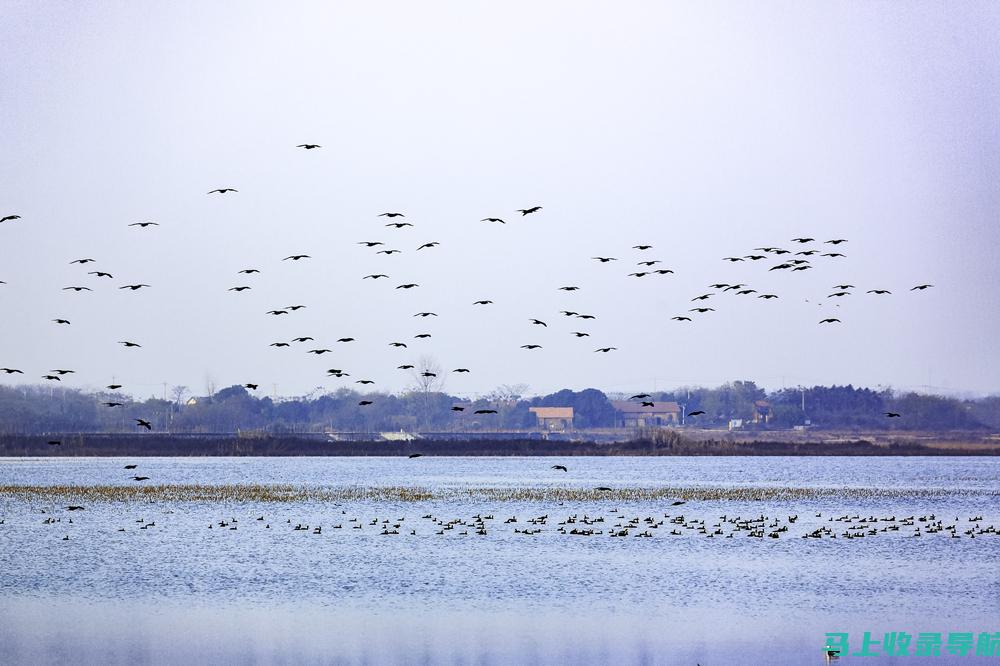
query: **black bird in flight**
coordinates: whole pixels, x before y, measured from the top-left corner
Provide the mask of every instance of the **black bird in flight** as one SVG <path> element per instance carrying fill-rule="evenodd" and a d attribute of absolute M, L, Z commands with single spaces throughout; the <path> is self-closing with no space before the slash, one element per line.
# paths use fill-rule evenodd
<path fill-rule="evenodd" d="M 287 314 L 289 313 L 285 310 L 272 310 L 267 312 L 267 314 L 276 315 L 280 315 Z"/>
<path fill-rule="evenodd" d="M 670 269 L 658 269 L 654 271 L 652 272 L 654 272 L 661 275 L 674 273 L 674 271 Z"/>
<path fill-rule="evenodd" d="M 261 272 L 257 269 L 249 268 L 251 269 L 245 269 L 238 271 L 238 273 L 243 274 L 250 274 L 259 273 Z"/>
<path fill-rule="evenodd" d="M 406 284 L 402 284 L 397 286 L 396 289 L 410 289 L 416 287 L 420 286 L 419 285 L 415 283 L 408 283 Z"/>
<path fill-rule="evenodd" d="M 136 481 L 140 481 L 149 480 L 150 477 L 144 476 L 133 476 L 132 479 Z"/>
<path fill-rule="evenodd" d="M 145 228 L 151 226 L 159 226 L 159 223 L 153 222 L 139 222 L 135 223 L 132 223 L 127 226 L 137 226 L 141 228 Z"/>
<path fill-rule="evenodd" d="M 469 369 L 465 368 L 457 368 L 452 371 L 452 372 L 461 373 L 469 373 L 470 371 Z"/>
<path fill-rule="evenodd" d="M 892 418 L 901 417 L 901 414 L 893 412 L 885 412 L 885 416 L 889 418 Z"/>
<path fill-rule="evenodd" d="M 0 368 L 0 372 L 1 370 L 7 374 L 23 374 L 23 371 L 13 368 L 9 368 L 3 367 L 5 368 Z"/>
<path fill-rule="evenodd" d="M 89 291 L 93 291 L 89 287 L 79 286 L 70 286 L 62 288 L 65 290 L 72 290 L 76 292 L 85 291 L 83 290 Z"/>
<path fill-rule="evenodd" d="M 60 375 L 71 374 L 72 374 L 76 372 L 73 370 L 59 369 L 54 369 L 49 371 Z"/>
<path fill-rule="evenodd" d="M 61 441 L 56 440 L 52 440 L 47 442 L 49 446 L 60 446 L 62 445 Z"/>
<path fill-rule="evenodd" d="M 564 286 L 557 289 L 559 290 L 568 291 L 572 291 L 579 290 L 580 288 L 576 286 Z"/>
<path fill-rule="evenodd" d="M 487 409 L 479 409 L 481 410 L 476 410 L 475 409 L 474 414 L 493 414 L 497 413 L 497 410 Z"/>
<path fill-rule="evenodd" d="M 395 249 L 389 249 L 385 250 L 381 250 L 376 252 L 376 254 L 383 254 L 390 255 L 396 253 L 401 253 L 401 250 Z"/>
<path fill-rule="evenodd" d="M 118 288 L 121 289 L 129 289 L 134 291 L 144 287 L 151 287 L 147 284 L 134 284 L 132 285 L 125 285 Z"/>
<path fill-rule="evenodd" d="M 395 212 L 386 212 L 381 214 L 378 216 L 382 216 L 390 218 L 401 217 L 405 217 L 405 215 L 401 213 Z"/>
<path fill-rule="evenodd" d="M 616 258 L 612 257 L 602 257 L 598 256 L 596 257 L 592 257 L 592 259 L 597 260 L 602 263 L 606 263 L 608 262 L 617 260 Z"/>
<path fill-rule="evenodd" d="M 589 333 L 583 332 L 579 332 L 573 331 L 575 332 L 571 332 L 571 334 L 579 338 L 584 337 L 589 337 L 590 335 Z"/>
<path fill-rule="evenodd" d="M 286 256 L 283 260 L 289 260 L 297 261 L 306 258 L 312 258 L 308 255 L 303 254 L 299 254 L 297 255 L 291 255 L 287 257 Z"/>
<path fill-rule="evenodd" d="M 112 408 L 115 407 L 123 406 L 123 403 L 119 402 L 103 402 L 102 404 Z"/>
<path fill-rule="evenodd" d="M 629 274 L 629 276 L 633 276 L 638 277 L 640 278 L 645 276 L 648 275 L 648 272 L 637 272 Z"/>
<path fill-rule="evenodd" d="M 686 415 L 689 417 L 697 416 L 705 414 L 706 413 L 702 410 L 695 410 L 690 412 Z"/>
<path fill-rule="evenodd" d="M 743 258 L 748 259 L 755 261 L 764 259 L 767 257 L 764 255 L 747 255 Z"/>
<path fill-rule="evenodd" d="M 682 505 L 686 503 L 685 501 L 678 500 L 673 502 L 672 502 L 671 506 L 677 506 Z"/>
<path fill-rule="evenodd" d="M 405 364 L 403 365 L 397 366 L 397 369 L 407 370 L 408 369 L 413 369 L 415 366 L 409 364 Z"/>
<path fill-rule="evenodd" d="M 824 319 L 819 322 L 820 324 L 827 323 L 835 323 L 835 322 L 839 323 L 842 321 L 836 318 L 826 318 L 828 319 Z"/>
<path fill-rule="evenodd" d="M 604 486 L 600 486 L 595 488 L 596 491 L 609 492 L 613 490 L 612 488 Z"/>
<path fill-rule="evenodd" d="M 663 263 L 659 260 L 648 260 L 650 261 L 645 261 L 637 262 L 637 265 L 649 267 L 659 263 Z"/>
<path fill-rule="evenodd" d="M 312 349 L 314 350 L 309 350 L 307 353 L 313 354 L 320 355 L 331 352 L 333 350 L 327 349 Z"/>
<path fill-rule="evenodd" d="M 393 342 L 389 343 L 389 347 L 390 346 L 406 348 L 408 346 L 404 343 L 400 342 Z"/>
<path fill-rule="evenodd" d="M 269 346 L 276 347 L 289 347 L 290 345 L 289 343 L 285 342 L 274 342 L 269 345 Z"/>
<path fill-rule="evenodd" d="M 87 274 L 98 276 L 96 277 L 102 277 L 113 278 L 113 275 L 109 273 L 100 271 L 92 271 Z"/>
<path fill-rule="evenodd" d="M 877 294 L 878 295 L 887 294 L 891 294 L 891 291 L 883 289 L 872 289 L 874 290 L 869 290 L 865 293 Z"/>
<path fill-rule="evenodd" d="M 138 427 L 143 427 L 148 430 L 152 430 L 152 426 L 150 422 L 140 418 L 138 418 L 134 420 L 136 421 Z"/>
<path fill-rule="evenodd" d="M 837 245 L 842 243 L 847 242 L 847 239 L 831 239 L 833 240 L 828 240 L 824 243 Z"/>
<path fill-rule="evenodd" d="M 425 377 L 437 377 L 436 373 L 431 372 L 427 371 L 428 372 L 424 372 L 420 373 L 420 376 Z"/>
<path fill-rule="evenodd" d="M 804 251 L 796 252 L 795 254 L 796 256 L 800 255 L 805 256 L 811 256 L 819 252 L 816 250 L 806 250 L 808 251 Z"/>
<path fill-rule="evenodd" d="M 778 298 L 778 296 L 774 294 L 762 294 L 757 297 L 767 300 L 771 299 Z"/>
<path fill-rule="evenodd" d="M 126 465 L 125 464 L 124 469 L 136 469 L 138 465 L 134 464 L 129 464 L 131 465 Z"/>
<path fill-rule="evenodd" d="M 648 394 L 642 393 L 644 394 L 639 394 L 633 395 L 628 398 L 630 400 L 637 400 L 645 398 L 652 397 Z"/>
<path fill-rule="evenodd" d="M 418 251 L 425 248 L 432 248 L 440 244 L 439 242 L 428 242 L 418 247 L 417 250 Z"/>
<path fill-rule="evenodd" d="M 484 218 L 480 221 L 496 222 L 500 222 L 499 223 L 505 224 L 504 220 L 500 218 L 494 218 L 490 217 L 492 218 Z"/>
<path fill-rule="evenodd" d="M 784 269 L 787 269 L 792 267 L 792 265 L 787 263 L 784 263 L 776 265 L 769 269 L 769 271 Z"/>
<path fill-rule="evenodd" d="M 925 290 L 925 289 L 933 287 L 935 285 L 929 284 L 922 284 L 920 285 L 915 286 L 909 290 L 912 290 L 910 291 L 917 290 Z"/>
<path fill-rule="evenodd" d="M 214 193 L 224 194 L 228 192 L 238 192 L 238 190 L 231 188 L 219 188 L 208 192 L 209 194 Z"/>
<path fill-rule="evenodd" d="M 357 404 L 360 406 L 365 406 L 373 404 L 373 402 L 369 400 L 362 400 Z"/>
<path fill-rule="evenodd" d="M 21 215 L 11 214 L 13 215 L 9 215 L 2 217 L 4 218 L 0 218 L 0 223 L 1 223 L 14 220 L 21 219 Z"/>
<path fill-rule="evenodd" d="M 529 319 L 529 321 L 533 324 L 537 325 L 541 325 L 547 328 L 547 324 L 543 321 L 536 319 Z"/>
<path fill-rule="evenodd" d="M 58 324 L 63 324 L 68 325 L 71 323 L 69 320 L 61 319 L 60 319 L 56 318 L 58 319 L 53 319 L 52 321 Z"/>
<path fill-rule="evenodd" d="M 138 344 L 133 342 L 127 341 L 119 341 L 119 344 L 123 344 L 126 348 L 136 347 L 140 347 L 142 346 Z"/>
<path fill-rule="evenodd" d="M 300 337 L 295 338 L 291 341 L 296 342 L 314 341 L 314 338 L 310 336 L 302 336 Z"/>
<path fill-rule="evenodd" d="M 688 311 L 694 312 L 703 313 L 711 311 L 715 311 L 714 308 L 704 307 L 700 307 L 696 308 L 693 308 Z"/>
<path fill-rule="evenodd" d="M 97 260 L 95 260 L 91 258 L 84 258 L 80 259 L 74 260 L 68 263 L 72 264 L 70 265 L 80 263 L 78 264 L 83 264 L 95 262 Z"/>
<path fill-rule="evenodd" d="M 812 267 L 808 265 L 801 265 L 793 268 L 791 269 L 794 271 L 799 271 L 811 269 Z"/>
<path fill-rule="evenodd" d="M 356 380 L 355 384 L 356 383 L 358 383 L 363 385 L 374 384 L 373 380 L 362 379 L 364 380 Z"/>
<path fill-rule="evenodd" d="M 846 291 L 839 291 L 833 293 L 827 296 L 829 297 L 826 298 L 835 297 L 842 297 L 848 295 L 850 295 L 850 292 Z"/>
<path fill-rule="evenodd" d="M 518 209 L 518 212 L 522 213 L 522 216 L 536 212 L 542 208 L 541 206 L 535 206 L 530 208 L 524 209 Z"/>
<path fill-rule="evenodd" d="M 481 301 L 476 301 L 472 303 L 475 305 L 484 305 L 491 304 L 494 302 L 491 300 L 479 300 Z"/>
<path fill-rule="evenodd" d="M 595 349 L 595 353 L 599 352 L 604 353 L 606 353 L 618 349 L 615 347 L 603 347 L 605 348 L 601 348 Z"/>
<path fill-rule="evenodd" d="M 596 316 L 587 314 L 576 314 L 575 316 L 582 319 L 587 320 L 591 320 L 596 319 Z"/>
<path fill-rule="evenodd" d="M 814 238 L 807 238 L 801 237 L 799 238 L 790 239 L 794 242 L 805 243 L 811 242 L 815 240 Z"/>
<path fill-rule="evenodd" d="M 648 407 L 655 407 L 654 402 L 648 401 L 642 401 L 641 406 Z"/>
<path fill-rule="evenodd" d="M 342 337 L 344 338 L 340 338 L 336 341 L 339 343 L 347 343 L 355 341 L 356 340 L 352 337 Z"/>
<path fill-rule="evenodd" d="M 739 262 L 744 261 L 744 258 L 740 257 L 727 257 L 722 259 L 728 261 L 733 262 Z"/>
<path fill-rule="evenodd" d="M 240 292 L 251 289 L 251 287 L 247 286 L 236 286 L 238 287 L 233 287 L 228 289 L 229 291 L 233 291 Z"/>
<path fill-rule="evenodd" d="M 637 246 L 633 246 L 632 245 L 633 249 L 643 250 L 647 250 L 652 248 L 654 246 L 650 245 L 635 245 Z"/>
<path fill-rule="evenodd" d="M 408 455 L 408 458 L 411 459 L 422 457 L 423 454 L 417 453 L 413 453 Z"/>
<path fill-rule="evenodd" d="M 702 295 L 701 295 L 691 299 L 691 301 L 702 300 L 706 300 L 710 297 L 714 295 L 714 293 L 707 293 Z"/>
<path fill-rule="evenodd" d="M 563 465 L 555 465 L 551 466 L 551 469 L 558 470 L 565 472 L 568 472 L 568 468 Z"/>
<path fill-rule="evenodd" d="M 415 226 L 411 223 L 407 222 L 397 222 L 393 223 L 389 223 L 384 226 L 391 226 L 398 229 L 403 227 L 410 226 L 410 227 Z"/>
<path fill-rule="evenodd" d="M 835 252 L 833 253 L 825 253 L 820 256 L 835 258 L 838 257 L 846 257 L 846 255 L 842 253 Z"/>
<path fill-rule="evenodd" d="M 301 309 L 303 309 L 307 306 L 303 305 L 293 305 L 291 306 L 286 306 L 285 310 L 286 309 L 291 311 L 295 311 Z"/>
<path fill-rule="evenodd" d="M 855 286 L 850 284 L 842 284 L 840 285 L 834 285 L 832 288 L 840 290 L 845 290 L 853 288 L 855 288 Z"/>
<path fill-rule="evenodd" d="M 523 345 L 520 347 L 524 349 L 531 350 L 541 348 L 541 345 L 533 344 L 526 344 L 528 345 Z"/>
<path fill-rule="evenodd" d="M 42 377 L 43 379 L 50 380 L 61 381 L 60 377 L 56 375 L 43 375 Z"/>
<path fill-rule="evenodd" d="M 362 279 L 372 279 L 376 280 L 382 278 L 388 278 L 389 276 L 385 274 L 371 274 L 363 277 Z"/>
<path fill-rule="evenodd" d="M 430 312 L 419 312 L 412 316 L 416 317 L 419 316 L 419 317 L 438 316 L 436 313 Z"/>
<path fill-rule="evenodd" d="M 112 390 L 116 390 L 122 387 L 122 385 L 118 384 L 111 384 L 106 386 L 107 389 Z"/>
<path fill-rule="evenodd" d="M 455 411 L 457 412 L 464 411 L 465 408 L 460 406 L 453 406 L 452 408 L 451 406 L 451 411 Z"/>
<path fill-rule="evenodd" d="M 560 313 L 566 316 L 577 316 L 579 313 L 572 311 L 560 311 Z"/>
<path fill-rule="evenodd" d="M 670 319 L 677 321 L 691 321 L 693 320 L 689 317 L 683 316 L 675 316 Z"/>
<path fill-rule="evenodd" d="M 415 339 L 424 339 L 432 337 L 432 335 L 428 333 L 422 333 L 414 336 Z"/>
<path fill-rule="evenodd" d="M 307 150 L 311 150 L 317 148 L 319 148 L 323 147 L 317 144 L 300 144 L 295 147 L 298 147 L 303 148 Z"/>
<path fill-rule="evenodd" d="M 360 241 L 362 242 L 358 242 L 358 243 L 370 248 L 375 246 L 384 245 L 384 243 L 383 242 L 373 241 Z"/>

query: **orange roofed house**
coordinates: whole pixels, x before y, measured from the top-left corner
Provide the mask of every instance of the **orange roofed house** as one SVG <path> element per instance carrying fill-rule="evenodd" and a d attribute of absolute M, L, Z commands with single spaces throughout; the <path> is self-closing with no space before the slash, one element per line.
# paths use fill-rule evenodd
<path fill-rule="evenodd" d="M 561 430 L 572 429 L 573 425 L 574 411 L 572 407 L 530 407 L 529 411 L 535 414 L 537 421 L 537 425 L 541 428 L 547 430 Z"/>
<path fill-rule="evenodd" d="M 677 402 L 670 401 L 654 402 L 653 407 L 645 406 L 636 401 L 616 400 L 611 402 L 615 410 L 616 426 L 628 428 L 645 427 L 669 425 L 676 425 L 680 423 L 681 409 Z"/>

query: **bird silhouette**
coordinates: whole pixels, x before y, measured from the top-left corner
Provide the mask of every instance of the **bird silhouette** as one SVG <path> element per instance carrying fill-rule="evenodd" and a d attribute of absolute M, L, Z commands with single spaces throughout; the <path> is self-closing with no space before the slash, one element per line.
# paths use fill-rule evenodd
<path fill-rule="evenodd" d="M 636 245 L 631 248 L 643 251 L 650 249 L 654 246 L 650 245 Z"/>
<path fill-rule="evenodd" d="M 695 410 L 690 412 L 686 415 L 689 417 L 692 417 L 701 415 L 705 414 L 705 411 L 701 410 Z"/>
<path fill-rule="evenodd" d="M 390 226 L 399 229 L 408 226 L 412 227 L 414 225 L 408 222 L 397 222 L 393 223 L 389 223 L 384 226 Z"/>
<path fill-rule="evenodd" d="M 258 384 L 251 383 L 248 383 L 244 384 L 244 387 L 251 390 L 257 390 L 259 386 Z"/>
<path fill-rule="evenodd" d="M 641 394 L 636 394 L 629 397 L 628 400 L 638 400 L 651 397 L 650 394 L 643 393 Z"/>
<path fill-rule="evenodd" d="M 551 469 L 557 470 L 565 472 L 569 472 L 566 466 L 562 465 L 553 465 L 552 467 L 551 465 Z"/>
<path fill-rule="evenodd" d="M 322 348 L 320 349 L 313 349 L 308 351 L 307 353 L 313 354 L 320 355 L 331 352 L 333 350 Z"/>
<path fill-rule="evenodd" d="M 397 369 L 405 370 L 410 369 L 414 369 L 412 368 L 416 367 L 410 364 L 405 364 L 403 365 L 397 366 Z"/>
<path fill-rule="evenodd" d="M 910 289 L 911 291 L 916 290 L 924 290 L 932 287 L 935 285 L 929 284 L 921 284 L 916 286 L 915 286 Z"/>
<path fill-rule="evenodd" d="M 363 277 L 362 279 L 372 279 L 377 280 L 381 278 L 388 278 L 389 276 L 385 274 L 371 274 Z"/>
<path fill-rule="evenodd" d="M 488 409 L 480 409 L 474 411 L 474 414 L 496 414 L 498 410 Z"/>
<path fill-rule="evenodd" d="M 422 245 L 417 248 L 417 252 L 418 251 L 425 248 L 431 248 L 435 247 L 441 243 L 437 242 L 430 242 Z"/>
<path fill-rule="evenodd" d="M 87 274 L 92 275 L 99 277 L 113 278 L 113 275 L 109 273 L 101 271 L 92 271 Z"/>
<path fill-rule="evenodd" d="M 836 318 L 827 318 L 819 321 L 820 324 L 827 323 L 839 323 L 842 321 Z"/>
<path fill-rule="evenodd" d="M 564 291 L 575 291 L 580 289 L 579 287 L 575 286 L 562 286 L 564 287 L 560 287 L 557 289 Z"/>
<path fill-rule="evenodd" d="M 504 220 L 500 218 L 494 218 L 490 217 L 492 218 L 484 218 L 480 221 L 494 222 L 498 222 L 504 224 L 506 224 Z"/>
<path fill-rule="evenodd" d="M 595 256 L 597 257 L 592 257 L 592 259 L 597 260 L 602 263 L 606 263 L 608 262 L 617 260 L 616 258 L 612 257 L 605 257 Z"/>
<path fill-rule="evenodd" d="M 129 224 L 128 226 L 136 226 L 141 228 L 145 228 L 151 226 L 159 226 L 159 223 L 155 222 L 151 222 L 147 221 L 148 222 L 138 222 Z"/>
<path fill-rule="evenodd" d="M 453 370 L 452 371 L 452 372 L 459 373 L 469 373 L 470 371 L 469 369 L 465 368 L 457 368 Z"/>
<path fill-rule="evenodd" d="M 289 347 L 290 345 L 289 343 L 285 342 L 274 342 L 269 345 L 269 346 L 276 347 Z"/>
<path fill-rule="evenodd" d="M 132 479 L 136 481 L 140 481 L 149 480 L 150 477 L 146 476 L 133 476 Z"/>
<path fill-rule="evenodd" d="M 362 379 L 364 380 L 356 380 L 355 384 L 356 383 L 364 385 L 367 385 L 374 384 L 373 380 Z"/>
<path fill-rule="evenodd" d="M 118 288 L 121 289 L 129 289 L 133 291 L 146 287 L 151 287 L 147 284 L 133 284 L 131 285 L 124 285 Z"/>
<path fill-rule="evenodd" d="M 20 369 L 3 367 L 5 368 L 0 368 L 0 372 L 1 370 L 7 374 L 25 374 Z"/>
<path fill-rule="evenodd" d="M 275 315 L 275 316 L 279 315 L 288 314 L 289 313 L 285 310 L 279 310 L 275 309 L 277 310 L 272 310 L 267 312 L 267 314 Z"/>
<path fill-rule="evenodd" d="M 424 339 L 432 337 L 432 335 L 428 333 L 423 333 L 414 335 L 415 340 L 416 339 Z"/>
<path fill-rule="evenodd" d="M 252 268 L 248 268 L 250 269 L 243 269 L 239 271 L 238 272 L 238 273 L 243 274 L 251 274 L 260 273 L 260 270 Z"/>
<path fill-rule="evenodd" d="M 132 348 L 134 347 L 137 348 L 142 346 L 138 344 L 133 342 L 127 341 L 119 341 L 119 345 L 120 344 L 124 345 L 127 348 Z"/>
<path fill-rule="evenodd" d="M 529 350 L 538 349 L 542 347 L 541 345 L 535 344 L 525 344 L 527 345 L 522 345 L 521 348 Z"/>
<path fill-rule="evenodd" d="M 631 273 L 627 276 L 643 277 L 649 274 L 648 272 L 634 272 L 636 273 Z"/>
<path fill-rule="evenodd" d="M 435 313 L 431 312 L 419 312 L 412 316 L 416 317 L 420 316 L 418 317 L 439 316 Z"/>
<path fill-rule="evenodd" d="M 889 412 L 885 412 L 885 416 L 889 418 L 896 418 L 901 417 L 901 413 Z"/>
<path fill-rule="evenodd" d="M 110 384 L 106 386 L 107 389 L 112 390 L 116 390 L 123 387 L 119 384 Z"/>
<path fill-rule="evenodd" d="M 767 300 L 778 298 L 778 296 L 774 294 L 762 294 L 757 296 L 760 298 Z"/>
<path fill-rule="evenodd" d="M 65 290 L 71 290 L 76 292 L 85 291 L 93 291 L 89 287 L 81 286 L 70 286 L 62 288 Z"/>
<path fill-rule="evenodd" d="M 61 377 L 60 377 L 56 375 L 43 375 L 42 378 L 48 380 L 52 381 L 53 380 L 57 381 L 61 381 Z"/>
<path fill-rule="evenodd" d="M 677 321 L 691 321 L 693 320 L 689 317 L 683 316 L 675 316 L 670 319 Z"/>
<path fill-rule="evenodd" d="M 706 300 L 715 294 L 713 293 L 706 293 L 691 299 L 691 301 L 704 300 Z"/>
<path fill-rule="evenodd" d="M 355 341 L 356 340 L 352 337 L 342 337 L 344 338 L 340 338 L 336 341 L 339 343 L 347 343 Z"/>
<path fill-rule="evenodd" d="M 811 242 L 815 240 L 814 238 L 807 238 L 802 237 L 798 238 L 790 239 L 794 242 L 802 243 L 806 243 Z"/>
<path fill-rule="evenodd" d="M 465 408 L 460 406 L 451 406 L 451 411 L 459 412 L 464 411 Z"/>
<path fill-rule="evenodd" d="M 238 190 L 233 188 L 220 188 L 207 192 L 210 194 L 215 193 L 224 194 L 230 192 L 238 192 Z"/>
<path fill-rule="evenodd" d="M 539 325 L 546 327 L 547 327 L 547 324 L 543 321 L 536 319 L 529 319 L 529 320 L 532 324 Z"/>
<path fill-rule="evenodd" d="M 405 348 L 408 346 L 404 343 L 398 342 L 391 342 L 390 341 L 389 346 Z"/>
<path fill-rule="evenodd" d="M 395 289 L 410 289 L 416 287 L 420 286 L 419 285 L 415 283 L 408 283 L 406 284 L 402 284 L 397 286 Z"/>
<path fill-rule="evenodd" d="M 74 370 L 62 369 L 54 369 L 49 371 L 60 375 L 73 374 L 76 372 Z"/>
<path fill-rule="evenodd" d="M 251 289 L 251 287 L 247 286 L 236 286 L 238 287 L 234 287 L 227 289 L 230 291 L 240 292 Z"/>
<path fill-rule="evenodd" d="M 7 215 L 2 218 L 0 218 L 0 223 L 21 219 L 20 215 L 13 214 L 11 215 Z"/>
<path fill-rule="evenodd" d="M 72 265 L 73 264 L 83 264 L 95 262 L 97 260 L 90 258 L 84 258 L 75 260 L 68 262 Z"/>
<path fill-rule="evenodd" d="M 607 353 L 613 350 L 617 350 L 617 347 L 602 347 L 604 348 L 600 348 L 593 350 L 596 352 Z"/>
<path fill-rule="evenodd" d="M 647 407 L 655 407 L 654 402 L 648 401 L 642 401 L 640 406 Z"/>
<path fill-rule="evenodd" d="M 395 212 L 386 212 L 381 214 L 378 216 L 382 216 L 390 218 L 401 217 L 405 217 L 405 215 L 401 213 Z"/>
<path fill-rule="evenodd" d="M 146 420 L 140 418 L 136 418 L 135 420 L 138 427 L 142 427 L 148 430 L 152 430 L 152 426 L 150 422 Z"/>
<path fill-rule="evenodd" d="M 541 206 L 532 206 L 534 207 L 523 209 L 518 209 L 517 213 L 518 212 L 522 213 L 522 217 L 523 216 L 536 212 L 542 208 Z"/>
<path fill-rule="evenodd" d="M 848 242 L 847 239 L 834 239 L 825 241 L 824 242 L 828 244 L 838 245 L 845 242 Z"/>
<path fill-rule="evenodd" d="M 575 314 L 575 317 L 578 318 L 586 320 L 591 320 L 596 319 L 596 316 L 588 314 Z"/>
<path fill-rule="evenodd" d="M 359 407 L 360 406 L 367 406 L 373 404 L 373 401 L 367 400 L 362 400 L 358 402 Z"/>
<path fill-rule="evenodd" d="M 649 267 L 659 263 L 663 263 L 659 260 L 646 260 L 648 261 L 643 261 L 637 262 L 637 265 Z"/>
<path fill-rule="evenodd" d="M 106 405 L 106 406 L 111 408 L 116 407 L 123 406 L 123 403 L 119 402 L 103 402 L 102 404 Z"/>
<path fill-rule="evenodd" d="M 473 305 L 482 305 L 493 304 L 493 300 L 480 300 L 474 302 Z"/>
<path fill-rule="evenodd" d="M 383 242 L 375 241 L 362 241 L 357 243 L 363 245 L 367 247 L 373 247 L 383 245 L 385 244 Z"/>
<path fill-rule="evenodd" d="M 376 252 L 376 254 L 384 254 L 389 255 L 397 253 L 401 253 L 401 250 L 395 249 L 388 249 L 384 250 L 381 250 Z"/>
<path fill-rule="evenodd" d="M 571 332 L 571 334 L 579 338 L 584 337 L 589 337 L 590 335 L 591 334 L 585 332 L 581 332 L 573 331 L 575 332 Z"/>
<path fill-rule="evenodd" d="M 314 149 L 323 147 L 317 144 L 300 144 L 295 147 L 298 147 L 303 148 L 307 150 L 311 150 Z"/>
<path fill-rule="evenodd" d="M 130 470 L 132 469 L 136 469 L 138 465 L 134 464 L 124 465 L 124 469 Z"/>
<path fill-rule="evenodd" d="M 58 319 L 53 319 L 52 321 L 58 324 L 70 325 L 68 324 L 72 323 L 69 320 L 57 318 Z"/>
<path fill-rule="evenodd" d="M 697 307 L 699 308 L 695 308 L 689 309 L 689 311 L 694 312 L 703 313 L 711 311 L 715 311 L 714 308 L 706 307 Z"/>
<path fill-rule="evenodd" d="M 304 254 L 299 254 L 295 255 L 291 255 L 284 258 L 283 260 L 289 260 L 298 261 L 307 258 L 312 258 L 308 255 Z"/>
<path fill-rule="evenodd" d="M 892 292 L 888 290 L 882 289 L 871 289 L 873 290 L 868 290 L 866 293 L 881 295 L 886 294 L 891 294 Z"/>
<path fill-rule="evenodd" d="M 410 459 L 419 458 L 417 457 L 422 457 L 423 454 L 419 453 L 412 453 L 407 456 Z"/>

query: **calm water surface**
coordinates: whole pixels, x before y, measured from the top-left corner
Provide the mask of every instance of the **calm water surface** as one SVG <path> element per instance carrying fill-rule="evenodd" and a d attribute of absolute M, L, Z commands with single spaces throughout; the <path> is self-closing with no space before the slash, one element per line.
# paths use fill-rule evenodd
<path fill-rule="evenodd" d="M 825 632 L 845 631 L 859 647 L 863 632 L 1000 632 L 1000 535 L 966 536 L 975 525 L 1000 527 L 1000 461 L 984 458 L 628 458 L 281 458 L 1 459 L 0 485 L 133 485 L 136 472 L 159 484 L 284 484 L 312 488 L 399 486 L 429 489 L 438 499 L 413 502 L 394 500 L 264 502 L 124 501 L 87 502 L 85 510 L 68 512 L 70 501 L 0 495 L 0 663 L 637 664 L 821 664 Z M 792 499 L 687 501 L 510 501 L 478 490 L 600 487 L 796 488 Z M 855 539 L 844 539 L 845 517 L 914 517 L 914 525 Z M 720 517 L 765 517 L 766 532 L 785 526 L 778 538 L 749 538 Z M 923 657 L 847 657 L 837 663 L 907 664 Z M 928 657 L 927 663 L 997 663 L 1000 657 Z M 929 533 L 919 517 L 933 515 L 957 531 Z M 625 538 L 610 538 L 608 532 L 636 517 L 641 521 Z M 562 527 L 600 530 L 593 536 L 561 535 L 559 522 L 578 520 Z M 818 528 L 830 528 L 839 538 L 801 539 Z M 474 515 L 487 516 L 485 536 L 469 526 Z M 439 521 L 464 521 L 445 531 Z M 548 515 L 545 525 L 526 521 Z M 604 521 L 583 525 L 583 516 Z M 514 530 L 541 529 L 527 536 Z"/>

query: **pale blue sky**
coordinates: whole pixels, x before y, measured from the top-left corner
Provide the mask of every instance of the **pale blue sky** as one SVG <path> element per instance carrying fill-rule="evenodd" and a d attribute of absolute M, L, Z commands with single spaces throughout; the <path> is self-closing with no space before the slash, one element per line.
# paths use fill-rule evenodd
<path fill-rule="evenodd" d="M 527 383 L 534 394 L 569 387 L 627 391 L 753 378 L 765 386 L 844 383 L 997 392 L 1000 375 L 1000 271 L 996 262 L 1000 231 L 1000 6 L 994 3 L 479 3 L 4 3 L 0 11 L 0 214 L 23 217 L 0 225 L 0 366 L 22 368 L 29 382 L 58 366 L 78 370 L 61 385 L 95 388 L 116 379 L 139 397 L 179 383 L 201 393 L 208 377 L 218 386 L 252 381 L 290 395 L 370 377 L 381 390 L 402 391 L 413 379 L 395 366 L 431 354 L 445 370 L 468 366 L 472 373 L 447 377 L 446 391 L 471 395 L 507 383 Z M 815 270 L 767 271 L 778 261 L 724 263 L 765 244 L 799 250 L 790 238 L 847 238 L 844 259 L 810 257 Z M 779 300 L 718 294 L 692 323 L 671 322 L 716 281 L 744 283 Z M 675 275 L 627 277 L 644 258 L 660 259 Z M 399 210 L 415 227 L 390 230 L 378 213 Z M 385 257 L 356 244 L 377 239 L 405 252 Z M 842 281 L 858 286 L 850 298 L 825 298 Z M 267 346 L 300 335 L 315 336 L 317 345 Z M 263 313 L 295 302 L 308 308 L 279 318 Z M 596 314 L 590 323 L 558 315 L 564 309 Z M 115 288 L 133 281 L 154 285 L 136 293 Z M 344 368 L 352 377 L 328 381 L 327 368 Z M 237 194 L 207 196 L 216 187 L 238 187 Z M 145 219 L 161 223 L 146 230 L 126 226 Z M 281 258 L 296 252 L 313 256 L 297 264 Z M 865 295 L 870 288 L 892 289 L 891 297 Z M 96 290 L 77 294 L 60 288 L 80 284 Z M 544 209 L 523 218 L 515 210 L 536 205 Z M 88 270 L 108 270 L 113 281 L 87 275 Z M 413 319 L 421 309 L 439 312 L 438 318 Z M 315 347 L 335 349 L 319 358 L 304 351 Z M 84 267 L 67 263 L 83 256 L 98 260 Z M 245 266 L 262 269 L 259 276 L 236 275 Z M 388 273 L 389 280 L 360 280 L 368 273 Z M 324 146 L 311 152 L 294 147 L 306 141 Z M 925 281 L 935 288 L 911 293 L 908 288 Z M 123 349 L 118 340 L 135 340 L 142 349 Z M 620 259 L 599 265 L 596 254 Z M 494 215 L 506 226 L 478 221 Z M 428 240 L 442 245 L 415 253 Z"/>

